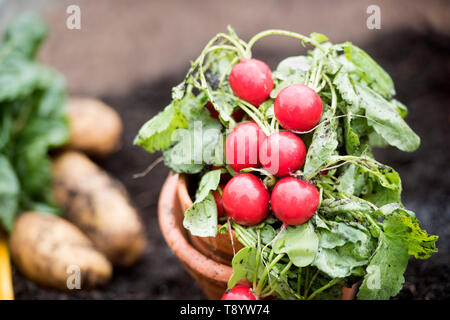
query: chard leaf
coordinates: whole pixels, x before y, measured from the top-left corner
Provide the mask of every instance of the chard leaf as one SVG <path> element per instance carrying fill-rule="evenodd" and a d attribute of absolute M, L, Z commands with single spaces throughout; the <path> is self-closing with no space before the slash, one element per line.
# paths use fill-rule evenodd
<path fill-rule="evenodd" d="M 273 244 L 272 247 L 275 253 L 286 253 L 295 266 L 302 267 L 311 264 L 314 259 L 318 249 L 318 245 L 319 241 L 318 237 L 314 231 L 314 228 L 310 222 L 305 223 L 305 224 L 293 227 L 288 226 Z"/>
<path fill-rule="evenodd" d="M 47 34 L 47 28 L 43 20 L 39 17 L 31 13 L 26 13 L 21 15 L 7 26 L 4 38 L 5 43 L 12 48 L 14 54 L 20 53 L 25 58 L 29 59 L 34 58 L 39 47 L 39 46 Z"/>
<path fill-rule="evenodd" d="M 391 145 L 396 147 L 401 150 L 411 152 L 417 149 L 420 144 L 420 139 L 406 123 L 392 105 L 376 92 L 367 87 L 357 84 L 355 86 L 358 94 L 361 99 L 361 107 L 365 109 L 368 120 L 368 124 L 373 127 L 378 134 L 387 142 Z"/>
<path fill-rule="evenodd" d="M 170 104 L 162 111 L 143 125 L 134 140 L 134 144 L 141 146 L 150 153 L 167 149 L 174 143 L 172 135 L 178 128 L 187 128 L 188 124 L 186 118 L 182 112 L 172 104 Z"/>
<path fill-rule="evenodd" d="M 11 230 L 16 213 L 18 208 L 19 202 L 19 193 L 20 191 L 19 182 L 12 166 L 8 160 L 4 155 L 0 154 L 0 222 L 8 231 Z"/>
<path fill-rule="evenodd" d="M 40 66 L 33 62 L 25 60 L 7 57 L 7 58 L 0 60 L 0 101 L 9 101 L 27 96 L 31 94 L 39 83 L 43 70 Z"/>

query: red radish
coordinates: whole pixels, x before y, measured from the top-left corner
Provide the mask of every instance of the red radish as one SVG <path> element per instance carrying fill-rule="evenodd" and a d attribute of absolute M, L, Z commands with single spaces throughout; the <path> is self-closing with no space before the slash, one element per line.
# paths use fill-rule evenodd
<path fill-rule="evenodd" d="M 251 287 L 243 285 L 237 285 L 231 289 L 226 291 L 224 295 L 222 296 L 221 300 L 258 300 L 256 296 L 253 293 L 253 291 Z"/>
<path fill-rule="evenodd" d="M 276 176 L 283 176 L 288 174 L 293 171 L 300 169 L 304 164 L 306 157 L 306 147 L 302 140 L 296 135 L 287 131 L 282 131 L 278 132 L 275 132 L 265 139 L 261 146 L 259 156 L 262 166 L 270 173 Z"/>
<path fill-rule="evenodd" d="M 271 198 L 271 202 L 272 210 L 277 218 L 287 225 L 297 225 L 302 224 L 309 220 L 314 214 L 318 207 L 320 199 L 320 194 L 314 185 L 292 177 L 285 177 L 278 182 L 272 191 Z"/>
<path fill-rule="evenodd" d="M 231 219 L 242 225 L 249 226 L 257 224 L 264 220 L 267 216 L 269 212 L 269 206 L 270 194 L 261 180 L 255 176 L 249 173 L 243 173 L 235 176 L 228 182 L 223 190 L 222 197 L 224 210 Z"/>
<path fill-rule="evenodd" d="M 245 112 L 241 109 L 237 109 L 237 110 L 233 112 L 232 116 L 235 121 L 238 122 L 242 121 L 243 117 L 245 116 Z"/>
<path fill-rule="evenodd" d="M 218 120 L 219 120 L 219 114 L 215 108 L 214 107 L 212 103 L 208 101 L 206 105 L 205 106 L 206 108 L 210 113 L 211 118 Z M 242 121 L 243 117 L 244 117 L 245 113 L 242 109 L 238 109 L 232 113 L 232 118 L 237 122 L 238 122 Z"/>
<path fill-rule="evenodd" d="M 215 190 L 212 192 L 215 200 L 217 209 L 218 215 L 219 218 L 224 216 L 224 212 L 223 205 L 222 196 L 219 191 L 220 190 Z M 223 186 L 220 186 L 222 190 L 223 190 Z"/>
<path fill-rule="evenodd" d="M 210 101 L 209 100 L 205 106 L 208 111 L 209 111 L 210 115 L 210 117 L 214 119 L 219 120 L 219 114 Z"/>
<path fill-rule="evenodd" d="M 259 156 L 259 147 L 265 136 L 263 132 L 255 122 L 243 122 L 235 127 L 226 139 L 225 150 L 225 156 L 228 164 L 238 173 L 241 169 L 252 167 L 260 167 Z"/>
<path fill-rule="evenodd" d="M 274 111 L 276 119 L 280 122 L 281 126 L 287 130 L 306 131 L 310 130 L 316 126 L 320 121 L 323 107 L 322 102 L 318 94 L 311 88 L 302 84 L 294 84 L 288 86 L 280 91 L 275 100 L 274 105 Z"/>
<path fill-rule="evenodd" d="M 273 88 L 273 80 L 270 68 L 262 61 L 255 59 L 249 59 L 247 60 L 242 60 L 232 68 L 229 78 L 229 82 L 234 94 L 243 100 L 250 103 L 255 106 L 259 106 L 264 101 L 268 98 Z"/>

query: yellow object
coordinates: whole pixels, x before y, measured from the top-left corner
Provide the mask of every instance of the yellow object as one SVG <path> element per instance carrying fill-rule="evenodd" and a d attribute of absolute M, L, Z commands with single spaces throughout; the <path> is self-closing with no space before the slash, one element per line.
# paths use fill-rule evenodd
<path fill-rule="evenodd" d="M 11 269 L 11 265 L 6 236 L 2 235 L 0 229 L 0 300 L 14 300 L 14 295 L 12 283 Z"/>

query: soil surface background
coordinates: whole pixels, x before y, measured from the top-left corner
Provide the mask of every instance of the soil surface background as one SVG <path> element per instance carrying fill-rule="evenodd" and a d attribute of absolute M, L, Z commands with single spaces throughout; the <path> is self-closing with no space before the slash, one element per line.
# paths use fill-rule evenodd
<path fill-rule="evenodd" d="M 414 211 L 429 233 L 437 234 L 441 237 L 438 243 L 439 251 L 428 260 L 411 260 L 406 272 L 404 288 L 394 299 L 450 299 L 450 263 L 449 256 L 450 220 L 450 179 L 448 165 L 450 159 L 448 146 L 450 114 L 448 102 L 450 98 L 450 38 L 431 29 L 421 31 L 405 29 L 389 33 L 362 45 L 391 75 L 396 85 L 398 99 L 409 107 L 408 123 L 422 138 L 421 147 L 414 153 L 404 153 L 392 148 L 376 151 L 377 159 L 395 168 L 401 175 L 404 187 L 403 200 L 406 207 Z M 163 240 L 157 221 L 157 199 L 163 182 L 169 171 L 164 165 L 159 165 L 146 177 L 134 180 L 131 175 L 141 171 L 160 154 L 150 155 L 139 148 L 132 146 L 132 141 L 140 126 L 170 101 L 170 89 L 183 78 L 183 72 L 165 75 L 157 80 L 139 84 L 125 94 L 109 94 L 99 97 L 120 113 L 125 124 L 122 149 L 105 159 L 95 159 L 98 163 L 125 184 L 146 225 L 149 245 L 142 260 L 132 268 L 124 270 L 115 270 L 113 280 L 106 286 L 97 290 L 65 293 L 40 287 L 27 280 L 14 269 L 14 288 L 17 299 L 203 299 L 204 295 L 195 281 L 191 278 Z M 283 57 L 298 54 L 298 50 L 281 52 L 262 50 L 255 52 L 255 56 L 268 62 L 273 69 Z"/>

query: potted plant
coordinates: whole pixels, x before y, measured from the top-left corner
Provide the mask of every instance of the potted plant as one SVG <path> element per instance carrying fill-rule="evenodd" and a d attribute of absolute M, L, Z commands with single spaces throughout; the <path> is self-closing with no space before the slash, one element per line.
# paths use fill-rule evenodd
<path fill-rule="evenodd" d="M 160 224 L 165 239 L 192 275 L 200 282 L 209 298 L 219 298 L 225 289 L 243 289 L 236 284 L 247 283 L 247 293 L 239 295 L 227 294 L 223 297 L 295 299 L 300 300 L 353 298 L 356 286 L 360 284 L 357 299 L 388 299 L 399 291 L 404 280 L 403 275 L 410 255 L 423 259 L 435 252 L 436 236 L 429 236 L 421 227 L 414 214 L 401 205 L 401 180 L 395 170 L 375 160 L 371 148 L 391 145 L 403 151 L 413 151 L 420 145 L 420 139 L 403 120 L 408 109 L 394 98 L 395 90 L 390 76 L 360 48 L 349 43 L 333 44 L 323 34 L 313 33 L 309 37 L 282 30 L 263 31 L 245 43 L 230 27 L 228 34 L 219 34 L 211 40 L 191 66 L 184 81 L 172 89 L 172 102 L 163 111 L 143 125 L 134 142 L 150 152 L 163 151 L 164 162 L 178 175 L 170 174 L 162 190 L 159 205 Z M 252 57 L 252 47 L 259 40 L 271 34 L 291 37 L 314 47 L 308 54 L 284 59 L 273 72 L 265 63 Z"/>

